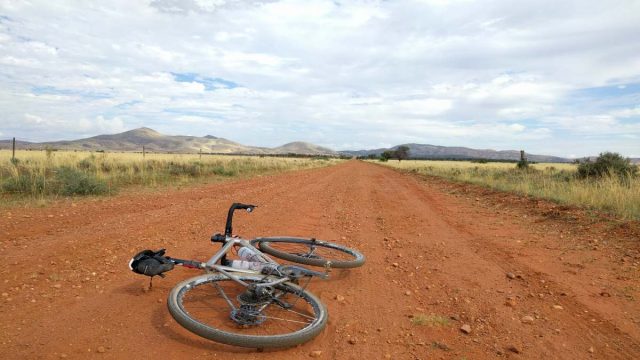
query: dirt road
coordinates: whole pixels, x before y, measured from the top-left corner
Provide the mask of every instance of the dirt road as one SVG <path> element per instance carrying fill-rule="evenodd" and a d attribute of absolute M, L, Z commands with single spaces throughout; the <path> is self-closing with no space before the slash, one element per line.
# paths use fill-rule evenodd
<path fill-rule="evenodd" d="M 627 359 L 640 358 L 639 254 L 636 236 L 602 222 L 591 228 L 550 204 L 519 201 L 514 197 L 404 174 L 373 164 L 352 161 L 333 167 L 169 191 L 162 193 L 126 194 L 110 198 L 60 202 L 46 208 L 0 209 L 0 249 L 3 260 L 0 269 L 0 352 L 3 358 L 130 358 L 180 358 L 259 359 L 308 358 L 312 351 L 321 350 L 321 359 L 415 359 L 551 358 L 572 359 L 595 358 Z M 235 201 L 260 204 L 254 214 L 237 214 L 234 229 L 244 237 L 272 235 L 314 236 L 358 248 L 368 257 L 364 267 L 347 271 L 333 270 L 331 280 L 314 282 L 310 289 L 327 304 L 330 316 L 328 326 L 318 338 L 296 348 L 263 352 L 220 345 L 200 338 L 181 328 L 170 316 L 165 305 L 168 291 L 180 280 L 196 274 L 181 268 L 156 281 L 151 291 L 143 291 L 148 281 L 127 270 L 128 259 L 140 249 L 165 247 L 172 256 L 205 258 L 217 248 L 207 240 L 213 232 L 222 231 L 228 205 Z M 459 329 L 466 323 L 471 329 L 468 335 Z"/>

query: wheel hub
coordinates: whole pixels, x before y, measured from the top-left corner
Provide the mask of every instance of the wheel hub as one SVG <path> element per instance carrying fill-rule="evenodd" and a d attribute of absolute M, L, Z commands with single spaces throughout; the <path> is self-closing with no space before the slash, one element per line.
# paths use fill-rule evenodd
<path fill-rule="evenodd" d="M 261 324 L 266 320 L 266 316 L 260 313 L 257 307 L 252 305 L 247 305 L 245 304 L 236 309 L 232 310 L 230 316 L 233 321 L 240 325 L 245 326 L 253 326 Z"/>

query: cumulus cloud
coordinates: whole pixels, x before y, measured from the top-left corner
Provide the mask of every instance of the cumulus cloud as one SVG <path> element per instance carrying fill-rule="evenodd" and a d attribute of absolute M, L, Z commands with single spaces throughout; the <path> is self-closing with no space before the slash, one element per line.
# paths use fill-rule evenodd
<path fill-rule="evenodd" d="M 410 142 L 489 148 L 526 148 L 530 153 L 591 155 L 605 149 L 630 154 L 639 154 L 640 92 L 640 2 L 569 1 L 558 7 L 556 1 L 496 1 L 449 0 L 363 1 L 295 0 L 154 0 L 146 3 L 118 0 L 107 3 L 81 3 L 68 1 L 0 2 L 0 132 L 28 140 L 50 140 L 121 131 L 145 125 L 170 134 L 217 135 L 248 144 L 274 146 L 297 139 L 341 149 L 378 147 Z"/>

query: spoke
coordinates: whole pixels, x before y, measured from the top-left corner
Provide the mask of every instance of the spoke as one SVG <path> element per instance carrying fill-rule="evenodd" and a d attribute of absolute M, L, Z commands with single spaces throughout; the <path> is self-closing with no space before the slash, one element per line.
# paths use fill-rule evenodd
<path fill-rule="evenodd" d="M 307 325 L 311 323 L 309 322 L 300 321 L 294 320 L 290 320 L 276 317 L 268 316 L 265 315 L 266 318 L 269 319 L 279 320 L 287 322 L 291 322 L 296 323 L 305 324 Z"/>
<path fill-rule="evenodd" d="M 311 277 L 309 277 L 306 283 L 302 289 L 299 294 L 296 294 L 297 296 L 293 304 L 291 304 L 291 307 L 294 307 L 295 305 L 302 296 L 301 294 L 302 294 L 310 282 L 311 281 Z"/>
<path fill-rule="evenodd" d="M 276 303 L 280 308 L 286 311 L 288 311 L 298 315 L 315 321 L 316 317 L 307 315 L 289 308 L 288 309 L 280 306 Z M 274 296 L 276 298 L 282 301 L 282 299 L 285 295 L 289 294 L 293 294 L 293 293 L 282 291 L 282 292 Z M 293 308 L 295 305 L 302 297 L 300 294 L 295 294 L 296 298 L 294 302 L 291 306 Z M 269 305 L 273 305 L 274 303 L 275 302 L 271 302 L 266 304 L 259 310 L 262 313 Z M 306 287 L 310 281 L 310 278 L 305 285 L 305 289 Z"/>
<path fill-rule="evenodd" d="M 217 282 L 218 281 L 213 281 L 213 285 L 217 288 L 222 297 L 224 298 L 227 303 L 231 308 L 231 309 L 235 310 L 236 308 L 233 303 L 229 298 L 221 287 Z"/>
<path fill-rule="evenodd" d="M 249 326 L 239 326 L 238 322 L 229 317 L 228 311 L 233 310 L 240 311 L 240 306 L 236 304 L 235 296 L 241 286 L 228 279 L 220 281 L 210 281 L 204 286 L 197 286 L 198 290 L 189 292 L 190 294 L 180 299 L 181 303 L 184 299 L 184 310 L 199 322 L 207 326 L 236 334 L 247 334 L 263 336 L 275 336 L 279 334 L 287 334 L 297 332 L 313 326 L 318 320 L 316 309 L 308 300 L 300 288 L 292 288 L 282 285 L 276 287 L 270 298 L 265 299 L 268 303 L 256 304 L 253 310 L 258 311 L 255 315 L 256 324 L 253 324 L 253 312 L 247 313 Z M 255 277 L 251 279 L 251 283 L 260 283 L 262 277 Z M 305 281 L 304 288 L 308 285 L 309 281 Z M 279 305 L 276 300 L 283 301 Z M 302 302 L 297 305 L 302 297 Z"/>
<path fill-rule="evenodd" d="M 310 316 L 293 310 L 289 309 L 284 309 L 287 311 L 294 313 L 298 315 L 315 321 L 316 317 Z"/>

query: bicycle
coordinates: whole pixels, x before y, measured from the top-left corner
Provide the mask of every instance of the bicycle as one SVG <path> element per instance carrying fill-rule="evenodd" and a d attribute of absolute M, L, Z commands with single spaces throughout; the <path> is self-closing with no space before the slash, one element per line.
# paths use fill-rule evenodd
<path fill-rule="evenodd" d="M 251 213 L 257 206 L 238 203 L 233 203 L 229 209 L 224 234 L 216 234 L 211 237 L 212 243 L 221 243 L 222 247 L 206 262 L 173 258 L 165 255 L 165 248 L 158 251 L 144 250 L 133 257 L 129 263 L 129 268 L 136 273 L 150 276 L 150 287 L 154 276 L 165 277 L 164 273 L 173 269 L 175 265 L 196 269 L 205 270 L 204 274 L 180 282 L 170 292 L 168 298 L 168 309 L 175 320 L 189 331 L 208 339 L 225 344 L 253 348 L 291 347 L 311 340 L 325 328 L 328 317 L 326 307 L 316 296 L 305 289 L 313 277 L 326 279 L 330 268 L 351 268 L 361 266 L 366 258 L 359 252 L 334 243 L 308 238 L 286 237 L 268 237 L 246 240 L 231 234 L 234 210 L 243 209 Z M 269 255 L 301 264 L 324 267 L 324 272 L 314 271 L 298 265 L 282 265 L 273 260 Z M 240 258 L 232 261 L 226 256 L 235 249 Z M 300 284 L 304 278 L 306 283 Z"/>

